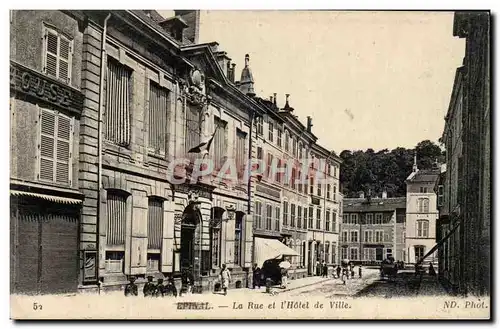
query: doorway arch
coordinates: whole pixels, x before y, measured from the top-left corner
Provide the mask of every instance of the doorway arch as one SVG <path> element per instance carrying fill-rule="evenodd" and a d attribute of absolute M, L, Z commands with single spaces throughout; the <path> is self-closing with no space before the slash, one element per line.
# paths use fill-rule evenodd
<path fill-rule="evenodd" d="M 201 245 L 200 240 L 202 232 L 201 231 L 201 223 L 202 219 L 200 211 L 194 204 L 190 204 L 185 209 L 182 215 L 181 223 L 180 254 L 180 261 L 181 271 L 190 269 L 195 276 L 199 272 L 200 266 L 200 251 Z"/>

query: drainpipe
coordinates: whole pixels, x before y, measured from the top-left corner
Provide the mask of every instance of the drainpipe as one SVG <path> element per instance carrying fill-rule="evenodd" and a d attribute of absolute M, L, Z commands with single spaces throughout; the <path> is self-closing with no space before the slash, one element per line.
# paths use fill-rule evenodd
<path fill-rule="evenodd" d="M 102 117 L 103 113 L 104 83 L 104 75 L 105 75 L 107 66 L 106 61 L 107 58 L 105 49 L 106 45 L 107 29 L 107 25 L 108 21 L 111 16 L 109 12 L 104 21 L 103 26 L 101 49 L 101 61 L 100 82 L 100 86 L 98 110 L 98 182 L 97 216 L 97 220 L 96 233 L 97 237 L 96 241 L 97 257 L 97 275 L 98 279 L 100 278 L 99 273 L 100 261 L 101 257 L 100 248 L 100 236 L 101 204 L 100 199 L 101 195 L 102 179 L 102 123 L 103 119 Z"/>

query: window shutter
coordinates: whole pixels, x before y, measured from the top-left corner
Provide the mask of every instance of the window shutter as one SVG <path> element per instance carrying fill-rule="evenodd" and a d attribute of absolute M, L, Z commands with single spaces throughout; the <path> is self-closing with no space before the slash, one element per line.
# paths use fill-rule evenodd
<path fill-rule="evenodd" d="M 70 59 L 71 47 L 70 41 L 63 37 L 60 37 L 59 42 L 59 78 L 65 80 L 63 81 L 69 82 L 70 80 Z"/>
<path fill-rule="evenodd" d="M 56 183 L 70 183 L 70 169 L 71 147 L 71 119 L 68 117 L 59 114 L 57 125 L 57 139 L 56 146 L 57 144 L 56 173 Z"/>
<path fill-rule="evenodd" d="M 55 152 L 54 148 L 55 144 L 55 137 L 54 135 L 56 122 L 56 118 L 55 113 L 47 110 L 41 109 L 40 118 L 41 129 L 40 150 L 40 169 L 39 178 L 44 180 L 54 181 L 53 173 L 54 173 Z"/>
<path fill-rule="evenodd" d="M 54 76 L 52 77 L 57 77 L 57 66 L 58 44 L 58 35 L 50 31 L 46 31 L 45 38 L 46 46 L 45 48 L 46 52 L 45 57 L 46 55 L 45 61 L 46 59 L 44 71 L 49 75 Z"/>

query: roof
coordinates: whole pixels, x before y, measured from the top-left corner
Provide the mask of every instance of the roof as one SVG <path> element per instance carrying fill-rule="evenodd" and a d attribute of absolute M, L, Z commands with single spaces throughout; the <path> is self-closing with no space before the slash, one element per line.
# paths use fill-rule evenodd
<path fill-rule="evenodd" d="M 372 198 L 369 203 L 366 198 L 343 198 L 343 212 L 375 212 L 394 211 L 395 209 L 399 209 L 406 208 L 406 197 L 398 197 L 394 198 Z"/>
<path fill-rule="evenodd" d="M 430 182 L 434 183 L 438 178 L 440 173 L 440 168 L 434 168 L 436 169 L 419 170 L 416 172 L 414 172 L 408 177 L 407 182 L 410 183 L 415 183 Z"/>

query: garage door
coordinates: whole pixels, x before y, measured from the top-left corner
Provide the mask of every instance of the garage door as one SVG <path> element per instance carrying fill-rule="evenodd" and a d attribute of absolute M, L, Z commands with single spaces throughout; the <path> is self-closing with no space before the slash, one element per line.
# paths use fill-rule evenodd
<path fill-rule="evenodd" d="M 44 294 L 51 293 L 64 293 L 76 291 L 78 283 L 78 215 L 76 211 L 71 213 L 55 211 L 54 207 L 45 209 L 37 213 L 36 210 L 42 210 L 38 207 L 20 207 L 18 212 L 17 229 L 16 260 L 15 291 L 19 293 L 40 293 Z"/>

